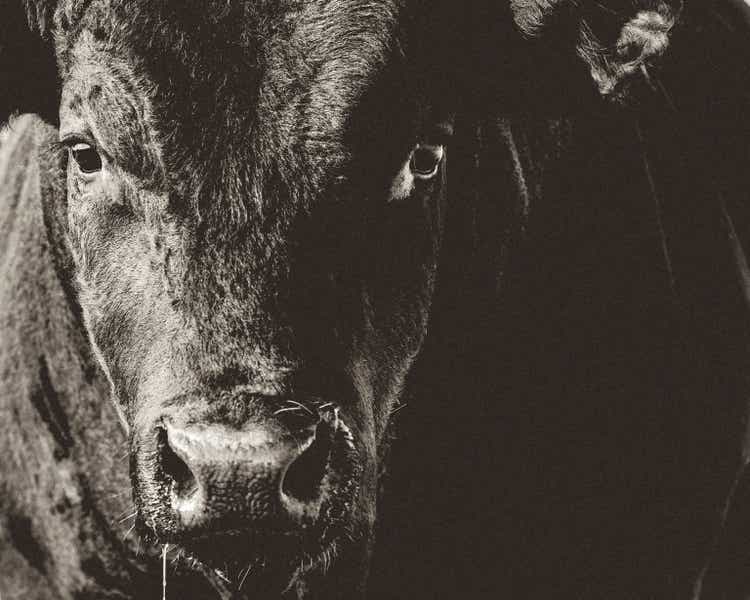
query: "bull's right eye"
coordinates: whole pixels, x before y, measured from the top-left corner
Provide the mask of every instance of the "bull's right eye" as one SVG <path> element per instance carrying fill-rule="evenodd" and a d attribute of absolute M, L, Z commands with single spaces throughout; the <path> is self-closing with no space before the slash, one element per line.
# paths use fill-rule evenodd
<path fill-rule="evenodd" d="M 405 199 L 409 197 L 420 184 L 418 180 L 427 182 L 436 176 L 444 156 L 444 145 L 417 144 L 412 151 L 392 182 L 389 197 L 389 201 Z"/>
<path fill-rule="evenodd" d="M 87 174 L 92 174 L 101 170 L 102 166 L 102 162 L 101 157 L 96 149 L 88 143 L 82 142 L 77 142 L 70 147 L 71 154 L 81 172 Z"/>

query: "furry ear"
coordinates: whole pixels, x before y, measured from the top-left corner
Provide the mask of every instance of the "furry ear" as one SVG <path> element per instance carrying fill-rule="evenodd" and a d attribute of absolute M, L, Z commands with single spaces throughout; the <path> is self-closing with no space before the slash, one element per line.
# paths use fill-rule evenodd
<path fill-rule="evenodd" d="M 682 0 L 510 0 L 514 22 L 523 35 L 543 42 L 550 40 L 557 51 L 565 51 L 565 46 L 575 51 L 586 64 L 600 95 L 621 98 L 623 91 L 638 77 L 648 77 L 646 69 L 665 52 L 669 44 L 669 34 L 678 19 L 682 9 Z"/>
<path fill-rule="evenodd" d="M 665 53 L 669 45 L 669 34 L 676 23 L 681 9 L 681 2 L 674 2 L 670 5 L 666 2 L 648 2 L 646 7 L 634 14 L 622 25 L 618 24 L 617 40 L 600 39 L 590 22 L 584 18 L 580 23 L 578 53 L 589 66 L 591 75 L 599 91 L 603 96 L 619 98 L 636 77 L 650 78 L 647 69 Z"/>
<path fill-rule="evenodd" d="M 12 0 L 0 6 L 0 83 L 0 125 L 4 124 L 12 113 L 19 112 L 37 113 L 49 122 L 57 122 L 58 98 L 58 81 L 54 50 L 50 31 L 57 0 Z"/>

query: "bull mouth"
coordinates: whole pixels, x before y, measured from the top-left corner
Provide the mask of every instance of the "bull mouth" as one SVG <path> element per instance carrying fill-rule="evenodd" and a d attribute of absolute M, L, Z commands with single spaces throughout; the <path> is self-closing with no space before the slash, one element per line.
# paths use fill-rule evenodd
<path fill-rule="evenodd" d="M 328 568 L 335 559 L 339 549 L 355 541 L 356 519 L 354 508 L 363 470 L 351 430 L 339 416 L 339 411 L 329 404 L 318 407 L 318 413 L 329 415 L 318 424 L 315 436 L 299 460 L 288 467 L 279 485 L 282 502 L 289 516 L 256 523 L 239 521 L 192 532 L 188 535 L 165 535 L 156 517 L 149 515 L 148 507 L 154 505 L 153 498 L 139 498 L 138 525 L 145 538 L 156 545 L 168 544 L 172 561 L 179 563 L 180 567 L 203 573 L 218 591 L 222 590 L 233 598 L 256 597 L 278 597 L 293 586 L 304 575 L 320 567 Z M 162 503 L 166 494 L 173 495 L 177 492 L 192 497 L 200 493 L 199 487 L 182 469 L 182 475 L 160 491 Z"/>
<path fill-rule="evenodd" d="M 253 538 L 260 543 L 258 536 L 249 537 L 239 532 L 234 532 L 200 540 L 193 544 L 170 546 L 169 553 L 175 552 L 180 556 L 179 561 L 190 569 L 201 573 L 223 597 L 227 592 L 233 600 L 263 598 L 278 598 L 290 591 L 301 578 L 317 569 L 328 569 L 335 561 L 341 546 L 350 542 L 343 535 L 325 542 L 305 544 L 301 539 L 284 550 L 280 545 L 269 551 L 269 545 L 278 544 L 278 539 L 267 538 L 263 553 L 248 550 L 248 540 Z M 216 553 L 215 548 L 220 546 L 225 550 L 221 553 Z"/>

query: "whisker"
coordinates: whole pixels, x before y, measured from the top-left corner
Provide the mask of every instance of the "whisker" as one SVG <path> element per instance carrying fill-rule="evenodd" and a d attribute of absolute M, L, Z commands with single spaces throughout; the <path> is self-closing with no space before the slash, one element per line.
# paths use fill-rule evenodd
<path fill-rule="evenodd" d="M 217 569 L 214 572 L 220 579 L 227 583 L 231 583 L 231 582 L 221 570 Z"/>
<path fill-rule="evenodd" d="M 298 411 L 301 409 L 298 407 L 285 407 L 287 408 L 282 408 L 275 411 L 273 414 L 276 415 L 286 412 Z"/>
<path fill-rule="evenodd" d="M 238 587 L 238 591 L 242 589 L 243 586 L 252 567 L 252 560 L 248 565 L 243 574 L 239 583 Z"/>
<path fill-rule="evenodd" d="M 134 522 L 130 528 L 129 528 L 125 534 L 122 539 L 124 541 L 130 536 L 134 529 L 135 529 L 136 525 Z"/>
<path fill-rule="evenodd" d="M 137 516 L 138 512 L 137 510 L 131 514 L 127 515 L 119 520 L 118 523 L 122 523 L 130 519 L 134 519 Z"/>
<path fill-rule="evenodd" d="M 390 411 L 390 416 L 392 416 L 407 406 L 407 404 L 406 403 L 402 403 L 397 406 Z"/>
<path fill-rule="evenodd" d="M 306 406 L 296 401 L 292 400 L 287 400 L 287 402 L 293 405 L 297 406 L 302 409 L 308 413 L 312 415 L 313 414 L 311 410 Z"/>

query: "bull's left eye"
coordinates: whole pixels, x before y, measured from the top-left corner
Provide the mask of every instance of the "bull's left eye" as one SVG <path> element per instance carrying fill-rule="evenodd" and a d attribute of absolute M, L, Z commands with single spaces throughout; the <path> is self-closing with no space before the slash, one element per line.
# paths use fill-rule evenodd
<path fill-rule="evenodd" d="M 443 146 L 420 144 L 413 150 L 409 164 L 411 172 L 417 179 L 429 179 L 436 175 L 441 161 L 443 157 Z"/>
<path fill-rule="evenodd" d="M 71 155 L 77 164 L 81 172 L 87 174 L 92 174 L 101 170 L 102 166 L 102 162 L 101 157 L 96 149 L 88 143 L 82 142 L 77 142 L 70 147 Z"/>

